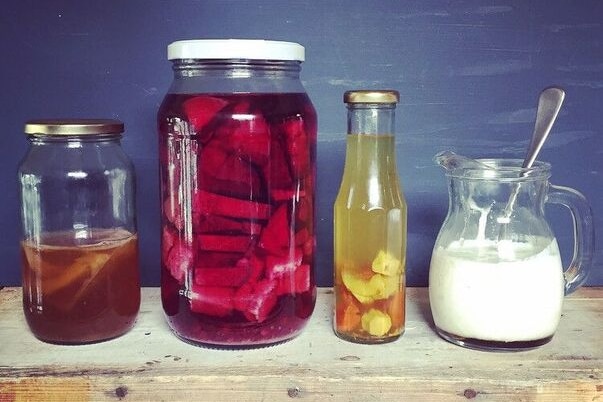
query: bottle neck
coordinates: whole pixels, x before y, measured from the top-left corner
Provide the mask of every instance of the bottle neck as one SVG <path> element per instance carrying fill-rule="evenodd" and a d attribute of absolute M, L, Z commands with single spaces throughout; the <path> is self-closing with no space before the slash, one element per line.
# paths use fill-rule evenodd
<path fill-rule="evenodd" d="M 348 134 L 390 136 L 395 136 L 395 104 L 348 104 L 348 113 L 347 118 Z"/>
<path fill-rule="evenodd" d="M 348 130 L 344 171 L 340 192 L 347 199 L 346 204 L 351 205 L 358 202 L 368 208 L 387 205 L 398 206 L 402 203 L 400 196 L 399 178 L 396 165 L 394 127 L 394 105 L 370 105 L 348 104 Z"/>
<path fill-rule="evenodd" d="M 346 169 L 350 175 L 369 175 L 366 177 L 379 177 L 382 182 L 389 181 L 388 177 L 396 170 L 395 145 L 395 104 L 348 104 L 348 130 L 346 154 Z M 397 174 L 390 178 L 396 180 Z"/>

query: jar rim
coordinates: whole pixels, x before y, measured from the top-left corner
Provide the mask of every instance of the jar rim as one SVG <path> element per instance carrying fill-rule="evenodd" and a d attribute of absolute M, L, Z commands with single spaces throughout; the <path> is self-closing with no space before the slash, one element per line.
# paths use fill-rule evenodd
<path fill-rule="evenodd" d="M 168 60 L 191 59 L 237 59 L 258 60 L 305 61 L 305 48 L 300 44 L 293 42 L 279 41 L 259 39 L 195 39 L 193 40 L 182 40 L 173 42 L 169 44 L 167 50 Z"/>
<path fill-rule="evenodd" d="M 524 161 L 520 159 L 487 158 L 483 159 L 477 159 L 477 161 L 491 168 L 467 167 L 461 167 L 450 170 L 446 172 L 446 176 L 461 179 L 493 181 L 516 182 L 548 179 L 550 175 L 551 164 L 543 161 L 535 161 L 531 167 L 527 168 L 521 167 Z"/>
<path fill-rule="evenodd" d="M 124 123 L 118 120 L 110 119 L 37 119 L 26 122 L 24 131 L 26 135 L 31 136 L 39 135 L 56 136 L 77 136 L 88 135 L 111 134 L 120 134 L 124 132 Z"/>

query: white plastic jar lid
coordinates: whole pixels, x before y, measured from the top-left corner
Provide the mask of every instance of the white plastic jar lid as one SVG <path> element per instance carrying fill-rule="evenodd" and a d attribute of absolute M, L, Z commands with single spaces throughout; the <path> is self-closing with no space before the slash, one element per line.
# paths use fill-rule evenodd
<path fill-rule="evenodd" d="M 298 61 L 305 61 L 305 50 L 303 46 L 293 42 L 247 39 L 203 39 L 201 40 L 184 40 L 171 43 L 168 47 L 168 60 L 183 59 L 238 59 L 261 60 Z"/>

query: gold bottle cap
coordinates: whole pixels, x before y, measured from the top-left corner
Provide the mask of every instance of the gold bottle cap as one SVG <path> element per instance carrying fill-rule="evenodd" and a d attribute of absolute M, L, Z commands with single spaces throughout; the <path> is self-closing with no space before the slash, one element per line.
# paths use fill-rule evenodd
<path fill-rule="evenodd" d="M 344 103 L 349 104 L 367 103 L 380 104 L 394 104 L 399 102 L 399 92 L 395 90 L 351 90 L 344 93 L 343 99 Z"/>
<path fill-rule="evenodd" d="M 44 119 L 42 120 L 33 120 L 26 122 L 24 132 L 28 135 L 40 135 L 61 136 L 78 135 L 119 134 L 124 132 L 124 125 L 121 121 L 109 119 Z"/>

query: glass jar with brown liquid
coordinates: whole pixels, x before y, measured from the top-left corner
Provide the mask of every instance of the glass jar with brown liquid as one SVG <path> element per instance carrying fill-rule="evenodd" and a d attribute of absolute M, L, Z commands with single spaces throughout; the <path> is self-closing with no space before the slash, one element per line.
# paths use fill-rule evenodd
<path fill-rule="evenodd" d="M 43 341 L 61 344 L 78 344 L 102 341 L 122 335 L 134 325 L 140 303 L 140 284 L 138 260 L 138 245 L 135 215 L 135 181 L 133 165 L 120 146 L 123 123 L 112 120 L 39 120 L 28 122 L 24 128 L 30 142 L 29 149 L 19 168 L 22 225 L 23 233 L 21 248 L 23 291 L 23 306 L 26 319 L 33 334 Z"/>

